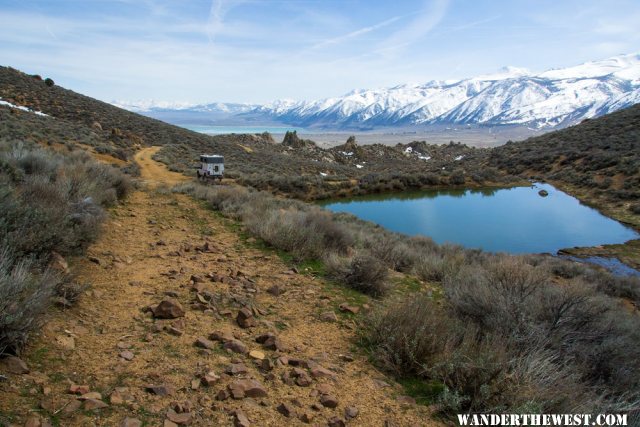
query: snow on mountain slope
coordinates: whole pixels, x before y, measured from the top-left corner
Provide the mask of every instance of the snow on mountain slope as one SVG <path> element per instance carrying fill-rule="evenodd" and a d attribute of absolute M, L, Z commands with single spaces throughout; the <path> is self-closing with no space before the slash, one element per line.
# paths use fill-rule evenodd
<path fill-rule="evenodd" d="M 201 117 L 211 113 L 211 117 L 232 117 L 238 120 L 247 119 L 255 123 L 261 120 L 305 127 L 322 127 L 330 129 L 366 128 L 442 124 L 474 124 L 505 125 L 514 124 L 538 127 L 564 126 L 630 106 L 640 101 L 640 54 L 628 54 L 561 69 L 555 69 L 536 74 L 521 68 L 505 67 L 494 73 L 457 81 L 431 81 L 424 84 L 405 84 L 387 88 L 353 91 L 343 96 L 311 101 L 280 100 L 266 105 L 234 104 L 215 104 L 197 105 L 157 103 L 116 104 L 135 111 L 177 111 L 183 117 L 190 112 Z"/>

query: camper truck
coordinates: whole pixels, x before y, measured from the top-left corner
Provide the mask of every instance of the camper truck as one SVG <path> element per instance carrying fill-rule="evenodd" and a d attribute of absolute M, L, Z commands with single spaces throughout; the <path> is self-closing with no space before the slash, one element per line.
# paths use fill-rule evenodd
<path fill-rule="evenodd" d="M 197 170 L 197 177 L 204 180 L 211 179 L 217 179 L 220 181 L 222 180 L 224 171 L 224 157 L 221 155 L 200 155 L 200 166 Z"/>

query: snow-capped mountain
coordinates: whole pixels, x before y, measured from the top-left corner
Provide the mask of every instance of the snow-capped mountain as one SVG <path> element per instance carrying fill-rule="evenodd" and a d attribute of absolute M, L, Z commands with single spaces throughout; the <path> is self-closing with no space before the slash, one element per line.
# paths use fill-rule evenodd
<path fill-rule="evenodd" d="M 323 127 L 331 129 L 463 124 L 522 125 L 538 127 L 550 127 L 570 125 L 584 119 L 599 116 L 640 102 L 640 54 L 627 54 L 562 69 L 555 69 L 536 74 L 522 68 L 506 67 L 493 74 L 455 81 L 431 81 L 424 84 L 406 84 L 388 88 L 368 90 L 355 90 L 343 96 L 312 101 L 299 101 L 283 100 L 260 106 L 241 104 L 208 104 L 204 106 L 178 106 L 173 110 L 203 114 L 224 111 L 236 120 L 267 121 L 307 127 Z"/>

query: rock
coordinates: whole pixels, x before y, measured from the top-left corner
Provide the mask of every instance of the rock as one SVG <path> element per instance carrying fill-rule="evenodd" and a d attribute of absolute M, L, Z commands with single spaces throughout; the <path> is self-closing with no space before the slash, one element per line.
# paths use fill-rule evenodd
<path fill-rule="evenodd" d="M 325 322 L 337 322 L 338 320 L 338 318 L 334 311 L 328 311 L 330 312 L 325 312 L 320 315 L 320 319 Z"/>
<path fill-rule="evenodd" d="M 41 420 L 40 417 L 34 415 L 34 416 L 29 417 L 26 421 L 24 425 L 24 427 L 42 427 L 43 425 Z"/>
<path fill-rule="evenodd" d="M 282 286 L 278 285 L 273 285 L 267 289 L 267 293 L 277 297 L 285 293 L 285 289 Z"/>
<path fill-rule="evenodd" d="M 215 343 L 203 337 L 198 337 L 195 343 L 196 346 L 199 347 L 207 349 L 214 349 L 215 347 Z"/>
<path fill-rule="evenodd" d="M 179 336 L 183 335 L 183 331 L 173 326 L 165 326 L 164 330 L 171 335 L 178 336 Z"/>
<path fill-rule="evenodd" d="M 338 406 L 338 399 L 333 396 L 329 394 L 322 394 L 320 398 L 320 403 L 324 406 L 330 408 L 334 408 Z"/>
<path fill-rule="evenodd" d="M 335 416 L 333 417 L 331 417 L 328 421 L 328 427 L 344 427 L 346 426 L 345 421 Z"/>
<path fill-rule="evenodd" d="M 265 371 L 269 371 L 273 370 L 275 366 L 272 360 L 270 359 L 264 358 L 266 359 L 263 359 L 260 365 L 260 368 Z"/>
<path fill-rule="evenodd" d="M 122 352 L 118 355 L 123 359 L 129 361 L 133 360 L 134 356 L 134 353 L 128 350 L 126 350 Z"/>
<path fill-rule="evenodd" d="M 237 314 L 236 321 L 240 327 L 245 328 L 249 328 L 255 326 L 257 322 L 252 313 L 251 310 L 244 306 Z"/>
<path fill-rule="evenodd" d="M 276 407 L 276 410 L 280 413 L 286 417 L 289 417 L 295 414 L 295 410 L 292 405 L 286 403 L 282 403 Z"/>
<path fill-rule="evenodd" d="M 83 395 L 90 392 L 90 387 L 87 385 L 80 385 L 72 384 L 69 388 L 69 393 Z"/>
<path fill-rule="evenodd" d="M 248 349 L 246 345 L 240 341 L 235 339 L 232 339 L 224 343 L 223 347 L 232 351 L 236 353 L 244 354 L 248 353 Z"/>
<path fill-rule="evenodd" d="M 542 197 L 547 197 L 549 194 L 547 190 L 543 189 L 542 189 L 537 193 Z"/>
<path fill-rule="evenodd" d="M 120 427 L 141 427 L 143 423 L 139 420 L 140 419 L 127 417 L 121 422 Z"/>
<path fill-rule="evenodd" d="M 277 350 L 281 351 L 285 351 L 285 347 L 277 336 L 271 333 L 267 333 L 261 335 L 256 338 L 256 342 L 262 344 L 264 348 L 275 351 Z"/>
<path fill-rule="evenodd" d="M 352 306 L 347 304 L 348 303 L 343 303 L 339 305 L 339 307 L 340 311 L 349 313 L 356 314 L 360 311 L 360 308 L 356 306 Z"/>
<path fill-rule="evenodd" d="M 191 389 L 193 390 L 197 390 L 199 389 L 202 382 L 202 380 L 200 379 L 193 379 L 191 382 Z"/>
<path fill-rule="evenodd" d="M 166 415 L 167 419 L 178 425 L 187 425 L 191 424 L 192 420 L 192 415 L 190 412 L 176 413 L 173 409 L 169 409 Z"/>
<path fill-rule="evenodd" d="M 173 422 L 168 419 L 165 419 L 163 422 L 163 427 L 178 427 L 178 425 L 177 424 Z"/>
<path fill-rule="evenodd" d="M 84 400 L 92 399 L 97 400 L 102 400 L 102 395 L 98 392 L 89 392 L 85 394 L 83 394 L 77 399 Z"/>
<path fill-rule="evenodd" d="M 248 418 L 246 414 L 241 409 L 237 409 L 233 412 L 234 420 L 234 426 L 237 427 L 250 427 L 250 423 Z"/>
<path fill-rule="evenodd" d="M 1 366 L 3 371 L 13 374 L 21 375 L 24 374 L 29 374 L 30 370 L 25 362 L 21 359 L 15 356 L 9 356 L 1 360 Z"/>
<path fill-rule="evenodd" d="M 134 400 L 132 395 L 128 391 L 127 387 L 118 387 L 109 395 L 109 400 L 112 405 L 119 405 L 124 403 L 125 401 L 130 402 Z"/>
<path fill-rule="evenodd" d="M 248 369 L 244 364 L 240 363 L 232 363 L 226 367 L 225 372 L 226 373 L 230 375 L 236 375 L 243 374 L 248 372 Z"/>
<path fill-rule="evenodd" d="M 300 368 L 293 368 L 290 372 L 291 377 L 295 378 L 295 382 L 298 386 L 305 387 L 312 385 L 312 380 L 306 371 Z"/>
<path fill-rule="evenodd" d="M 229 398 L 230 396 L 230 392 L 226 389 L 220 389 L 216 395 L 216 400 L 223 401 Z"/>
<path fill-rule="evenodd" d="M 318 366 L 313 367 L 310 371 L 312 377 L 315 378 L 335 378 L 336 374 L 333 372 L 329 370 L 318 365 Z"/>
<path fill-rule="evenodd" d="M 326 384 L 318 384 L 316 387 L 317 392 L 320 394 L 331 394 L 333 390 L 333 389 L 330 385 L 325 383 Z"/>
<path fill-rule="evenodd" d="M 219 381 L 221 377 L 216 374 L 212 371 L 210 371 L 201 377 L 201 383 L 207 386 L 211 386 Z"/>
<path fill-rule="evenodd" d="M 345 417 L 347 420 L 352 419 L 357 417 L 359 413 L 359 409 L 357 407 L 349 406 L 345 408 Z"/>
<path fill-rule="evenodd" d="M 81 408 L 83 402 L 79 400 L 74 400 L 69 402 L 68 403 L 68 404 L 62 408 L 61 412 L 65 415 L 71 415 L 73 414 Z"/>
<path fill-rule="evenodd" d="M 91 411 L 92 410 L 96 410 L 108 407 L 109 405 L 102 401 L 97 399 L 88 399 L 84 401 L 83 408 L 85 410 Z"/>
<path fill-rule="evenodd" d="M 153 310 L 153 314 L 155 318 L 164 319 L 172 319 L 185 316 L 185 312 L 180 303 L 174 299 L 168 298 L 161 301 Z"/>
<path fill-rule="evenodd" d="M 226 342 L 235 339 L 233 335 L 230 331 L 214 331 L 214 332 L 210 334 L 209 339 L 215 341 Z"/>
<path fill-rule="evenodd" d="M 57 337 L 56 338 L 56 342 L 62 349 L 70 351 L 75 349 L 75 341 L 74 337 L 70 336 L 59 336 Z"/>
<path fill-rule="evenodd" d="M 233 382 L 228 386 L 231 396 L 235 399 L 241 399 L 245 397 L 267 397 L 267 392 L 263 386 L 257 381 L 252 379 L 243 379 L 241 380 L 237 380 Z"/>
<path fill-rule="evenodd" d="M 314 414 L 309 412 L 304 412 L 300 414 L 298 418 L 303 422 L 309 424 L 311 423 L 314 417 Z"/>
<path fill-rule="evenodd" d="M 167 384 L 163 384 L 161 385 L 151 385 L 144 387 L 147 391 L 157 395 L 160 396 L 174 395 L 176 391 L 174 386 Z"/>
<path fill-rule="evenodd" d="M 249 352 L 249 357 L 250 357 L 257 360 L 262 360 L 265 358 L 265 354 L 263 352 L 255 350 L 253 350 Z"/>

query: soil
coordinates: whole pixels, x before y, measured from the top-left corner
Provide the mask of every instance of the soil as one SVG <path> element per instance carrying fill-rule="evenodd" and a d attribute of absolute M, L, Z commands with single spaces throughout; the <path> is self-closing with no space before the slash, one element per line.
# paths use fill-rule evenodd
<path fill-rule="evenodd" d="M 113 209 L 98 241 L 90 247 L 87 256 L 68 260 L 78 282 L 89 286 L 71 309 L 52 308 L 45 324 L 21 356 L 32 371 L 24 375 L 7 374 L 5 381 L 0 380 L 0 425 L 110 426 L 119 426 L 127 416 L 150 426 L 172 426 L 166 416 L 198 426 L 235 425 L 234 410 L 243 410 L 253 426 L 324 425 L 335 416 L 354 426 L 392 426 L 441 425 L 432 418 L 432 408 L 411 403 L 397 383 L 377 370 L 358 346 L 355 322 L 366 311 L 365 298 L 302 271 L 296 271 L 273 251 L 260 247 L 242 233 L 239 225 L 225 219 L 189 197 L 169 192 L 165 188 L 189 179 L 151 159 L 157 148 L 142 149 L 136 156 L 144 183 L 125 203 Z M 224 349 L 221 342 L 205 343 L 208 349 L 194 345 L 199 337 L 208 338 L 213 331 L 227 331 L 249 348 L 262 353 L 276 365 L 272 370 L 262 369 L 260 360 Z M 264 388 L 267 396 L 217 400 L 217 394 L 242 377 L 256 379 Z M 308 387 L 283 382 L 282 375 L 292 372 L 293 366 L 283 365 L 287 358 L 303 361 L 303 372 L 312 373 L 304 364 L 326 368 L 325 376 L 312 378 Z M 148 309 L 167 297 L 181 304 L 186 314 L 178 319 L 155 319 Z M 87 385 L 90 391 L 100 393 L 78 407 L 77 396 L 69 393 L 71 385 Z M 265 332 L 279 336 L 283 350 L 266 349 L 254 339 Z M 253 315 L 254 327 L 241 328 L 236 321 L 237 311 L 246 306 Z M 169 385 L 176 389 L 173 395 L 159 396 L 146 390 L 149 385 Z M 328 392 L 339 402 L 335 409 L 320 405 L 320 394 Z M 344 302 L 362 307 L 359 315 L 341 313 L 337 306 Z M 245 366 L 247 371 L 232 375 L 224 374 L 232 363 Z M 210 371 L 221 378 L 206 386 L 200 379 Z M 347 421 L 344 413 L 349 406 L 357 408 L 357 416 Z M 321 321 L 321 313 L 336 312 L 337 321 Z M 294 413 L 287 417 L 276 409 L 285 402 Z M 276 296 L 266 290 L 276 285 L 284 292 Z M 312 419 L 306 424 L 295 415 L 307 414 Z M 109 404 L 101 409 L 90 409 L 103 403 Z"/>

